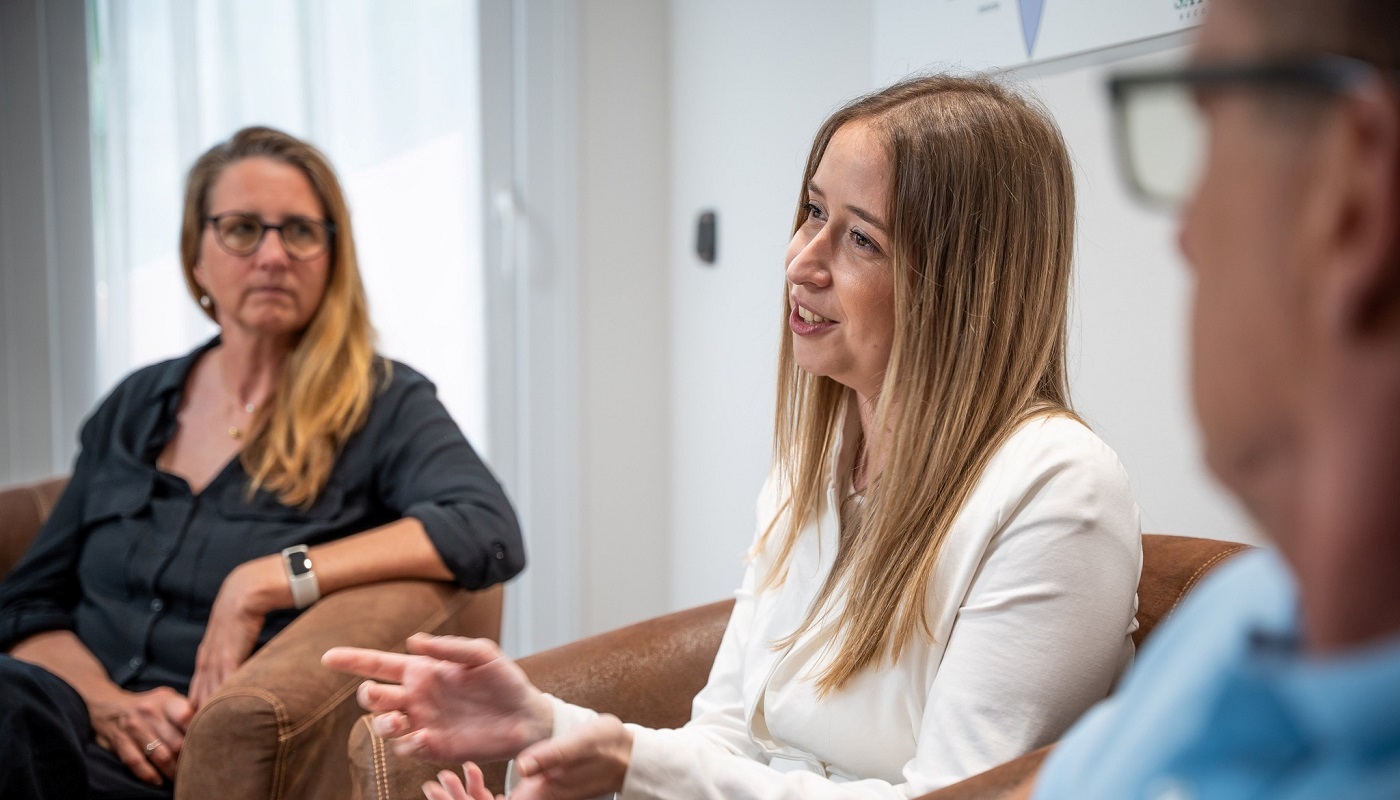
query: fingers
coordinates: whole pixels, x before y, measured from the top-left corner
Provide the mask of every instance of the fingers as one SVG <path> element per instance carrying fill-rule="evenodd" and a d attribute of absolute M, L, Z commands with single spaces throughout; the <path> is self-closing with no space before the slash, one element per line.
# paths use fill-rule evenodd
<path fill-rule="evenodd" d="M 424 795 L 430 800 L 477 800 L 477 798 L 469 793 L 467 788 L 456 774 L 448 770 L 443 770 L 437 774 L 438 782 L 427 782 L 423 784 Z"/>
<path fill-rule="evenodd" d="M 557 739 L 542 741 L 524 750 L 516 759 L 516 767 L 522 778 L 512 795 L 515 800 L 580 800 L 622 790 L 630 764 L 632 741 L 632 734 L 617 718 L 610 715 L 603 715 Z"/>
<path fill-rule="evenodd" d="M 210 655 L 202 644 L 197 658 L 195 671 L 190 684 L 189 698 L 192 708 L 202 707 L 217 690 L 232 670 L 225 669 L 219 660 Z"/>
<path fill-rule="evenodd" d="M 593 759 L 605 752 L 611 752 L 623 747 L 630 753 L 630 735 L 614 715 L 604 714 L 564 736 L 541 741 L 523 751 L 516 757 L 516 767 L 522 777 L 535 775 L 557 768 L 570 766 Z"/>
<path fill-rule="evenodd" d="M 357 690 L 357 699 L 361 706 L 367 710 L 377 714 L 403 709 L 409 697 L 409 692 L 401 686 L 379 683 L 372 681 L 364 681 Z"/>
<path fill-rule="evenodd" d="M 416 758 L 420 760 L 433 760 L 430 754 L 424 751 L 425 736 L 422 731 L 413 731 L 392 741 L 391 748 L 397 756 L 405 758 Z"/>
<path fill-rule="evenodd" d="M 198 708 L 202 706 L 204 700 L 208 693 L 205 687 L 207 679 L 203 670 L 197 668 L 191 680 L 188 697 L 193 708 Z"/>
<path fill-rule="evenodd" d="M 147 761 L 154 766 L 165 777 L 173 780 L 176 775 L 178 750 L 162 737 L 155 737 L 147 741 L 142 747 L 142 751 Z"/>
<path fill-rule="evenodd" d="M 412 726 L 407 716 L 400 711 L 391 711 L 386 713 L 375 715 L 371 720 L 371 728 L 374 734 L 384 739 L 396 738 L 411 732 Z"/>
<path fill-rule="evenodd" d="M 158 727 L 152 739 L 145 740 L 147 744 L 159 738 L 162 746 L 153 752 L 161 755 L 161 759 L 153 758 L 149 759 L 159 767 L 163 761 L 168 760 L 172 768 L 184 746 L 184 736 L 170 724 Z"/>
<path fill-rule="evenodd" d="M 245 659 L 231 652 L 208 652 L 202 644 L 197 657 L 195 673 L 191 681 L 190 700 L 193 708 L 201 707 L 228 681 Z"/>
<path fill-rule="evenodd" d="M 464 767 L 467 794 L 470 800 L 496 800 L 485 785 L 483 773 L 479 766 L 473 762 L 465 762 Z"/>
<path fill-rule="evenodd" d="M 173 780 L 184 739 L 184 732 L 188 725 L 189 701 L 171 688 L 162 687 L 139 693 L 122 692 L 110 698 L 94 702 L 88 707 L 94 736 L 99 746 L 114 753 L 136 778 L 153 785 L 163 785 L 162 776 Z"/>
<path fill-rule="evenodd" d="M 126 735 L 114 736 L 109 738 L 109 744 L 113 745 L 112 749 L 127 768 L 139 779 L 147 783 L 158 786 L 163 785 L 161 774 L 156 767 L 147 757 L 144 751 L 144 743 L 151 741 L 157 737 L 151 736 L 139 745 L 130 733 L 122 732 Z"/>
<path fill-rule="evenodd" d="M 431 800 L 497 800 L 485 786 L 483 773 L 475 763 L 467 762 L 464 766 L 466 778 L 465 782 L 449 769 L 437 773 L 438 783 L 428 782 L 422 786 L 425 796 Z"/>
<path fill-rule="evenodd" d="M 412 662 L 413 656 L 355 647 L 335 647 L 328 650 L 322 657 L 322 663 L 329 668 L 339 671 L 359 675 L 381 681 L 401 682 L 407 666 Z"/>
<path fill-rule="evenodd" d="M 165 700 L 162 708 L 167 719 L 179 732 L 183 741 L 183 734 L 187 731 L 195 711 L 195 707 L 188 698 L 177 693 L 172 690 L 169 698 Z"/>
<path fill-rule="evenodd" d="M 407 639 L 407 648 L 410 653 L 452 662 L 470 667 L 483 665 L 502 657 L 499 647 L 489 639 L 471 638 L 452 636 L 435 636 L 423 633 L 417 633 Z"/>

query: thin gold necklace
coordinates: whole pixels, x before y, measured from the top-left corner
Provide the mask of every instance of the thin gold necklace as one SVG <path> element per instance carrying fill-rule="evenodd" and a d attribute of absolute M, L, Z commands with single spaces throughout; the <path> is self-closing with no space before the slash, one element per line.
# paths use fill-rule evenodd
<path fill-rule="evenodd" d="M 243 435 L 243 430 L 236 425 L 231 424 L 228 429 L 228 433 L 231 438 L 235 440 L 241 439 Z M 244 406 L 244 410 L 250 415 L 254 414 L 256 410 L 255 404 L 250 402 Z M 236 404 L 236 397 L 234 399 Z"/>
<path fill-rule="evenodd" d="M 239 403 L 239 399 L 229 388 L 225 373 L 220 363 L 218 371 L 221 385 L 227 397 L 232 403 L 232 408 L 236 408 Z M 240 440 L 245 432 L 238 425 L 230 424 L 228 430 L 228 435 L 235 440 Z M 243 405 L 243 410 L 250 416 L 256 412 L 256 403 L 248 402 Z"/>

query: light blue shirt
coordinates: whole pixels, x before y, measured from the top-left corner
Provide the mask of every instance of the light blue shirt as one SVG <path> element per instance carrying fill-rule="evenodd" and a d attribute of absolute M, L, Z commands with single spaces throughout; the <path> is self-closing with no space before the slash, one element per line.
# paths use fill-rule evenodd
<path fill-rule="evenodd" d="M 1234 558 L 1201 584 L 1151 638 L 1121 689 L 1082 718 L 1053 751 L 1037 781 L 1036 800 L 1216 800 L 1334 798 L 1349 800 L 1400 800 L 1400 636 L 1335 657 L 1319 658 L 1301 654 L 1296 587 L 1287 566 L 1277 554 L 1261 550 Z"/>

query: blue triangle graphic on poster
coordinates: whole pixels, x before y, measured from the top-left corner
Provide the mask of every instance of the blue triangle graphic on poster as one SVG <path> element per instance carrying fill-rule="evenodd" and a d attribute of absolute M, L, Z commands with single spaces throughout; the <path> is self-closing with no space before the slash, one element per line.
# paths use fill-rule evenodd
<path fill-rule="evenodd" d="M 1042 15 L 1044 0 L 1019 0 L 1023 33 L 1028 57 L 1032 56 Z"/>

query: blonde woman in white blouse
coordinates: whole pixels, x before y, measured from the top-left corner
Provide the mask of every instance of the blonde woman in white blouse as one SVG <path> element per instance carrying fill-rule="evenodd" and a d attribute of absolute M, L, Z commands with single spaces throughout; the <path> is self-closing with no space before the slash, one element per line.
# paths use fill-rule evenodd
<path fill-rule="evenodd" d="M 1042 110 L 987 80 L 933 76 L 911 79 L 853 102 L 833 115 L 818 132 L 803 178 L 794 233 L 788 251 L 773 469 L 758 502 L 757 533 L 748 569 L 707 685 L 695 699 L 691 723 L 678 730 L 642 729 L 541 694 L 490 641 L 424 637 L 409 640 L 409 656 L 336 648 L 326 663 L 389 683 L 365 682 L 359 697 L 399 753 L 437 760 L 516 760 L 514 797 L 584 798 L 616 791 L 624 798 L 910 798 L 952 783 L 1057 739 L 1083 710 L 1105 695 L 1130 661 L 1141 551 L 1138 517 L 1126 475 L 1114 454 L 1069 409 L 1065 361 L 1074 218 L 1072 173 L 1061 135 Z M 486 800 L 479 770 L 468 764 L 466 785 L 450 774 L 423 788 L 429 798 Z"/>

